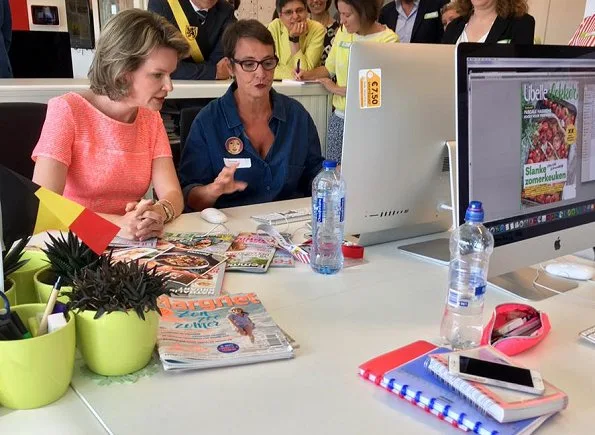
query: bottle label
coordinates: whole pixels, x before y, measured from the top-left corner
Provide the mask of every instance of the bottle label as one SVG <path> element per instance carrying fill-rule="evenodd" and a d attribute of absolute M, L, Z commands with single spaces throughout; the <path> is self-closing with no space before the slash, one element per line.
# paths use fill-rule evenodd
<path fill-rule="evenodd" d="M 344 217 L 345 203 L 345 199 L 343 196 L 340 201 L 339 220 L 340 222 L 344 222 Z"/>
<path fill-rule="evenodd" d="M 324 214 L 323 215 L 324 209 L 324 200 L 321 196 L 317 198 L 316 215 L 316 220 L 318 223 L 322 223 Z"/>
<path fill-rule="evenodd" d="M 466 308 L 482 300 L 485 293 L 485 285 L 475 288 L 475 295 L 471 295 L 467 292 L 461 292 L 453 289 L 449 289 L 448 293 L 447 304 L 452 307 L 461 308 Z M 480 293 L 477 293 L 479 289 Z"/>

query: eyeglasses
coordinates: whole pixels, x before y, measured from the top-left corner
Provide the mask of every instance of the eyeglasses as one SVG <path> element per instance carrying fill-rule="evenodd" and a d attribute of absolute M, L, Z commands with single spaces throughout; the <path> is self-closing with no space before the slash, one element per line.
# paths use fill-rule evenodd
<path fill-rule="evenodd" d="M 278 64 L 279 59 L 275 56 L 271 58 L 266 58 L 260 61 L 255 60 L 251 59 L 243 60 L 231 59 L 231 62 L 235 64 L 239 64 L 243 71 L 248 72 L 253 72 L 257 70 L 260 64 L 264 70 L 269 71 L 275 69 Z"/>
<path fill-rule="evenodd" d="M 286 16 L 284 17 L 290 18 L 294 13 L 298 15 L 302 15 L 306 13 L 308 11 L 304 8 L 302 7 L 294 10 L 290 9 L 283 10 L 281 11 L 281 15 Z"/>

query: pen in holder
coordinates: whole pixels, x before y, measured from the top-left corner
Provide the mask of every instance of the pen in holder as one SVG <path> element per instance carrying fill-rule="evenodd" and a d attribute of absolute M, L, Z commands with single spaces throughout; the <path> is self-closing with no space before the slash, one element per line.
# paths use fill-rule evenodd
<path fill-rule="evenodd" d="M 59 276 L 56 281 L 53 288 L 51 293 L 40 323 L 37 335 L 43 335 L 47 333 L 48 321 L 48 317 L 52 312 L 58 296 L 61 285 L 61 276 Z"/>

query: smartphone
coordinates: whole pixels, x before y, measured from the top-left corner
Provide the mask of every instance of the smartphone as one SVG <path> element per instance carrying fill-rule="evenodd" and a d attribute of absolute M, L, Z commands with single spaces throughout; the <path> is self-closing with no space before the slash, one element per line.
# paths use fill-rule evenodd
<path fill-rule="evenodd" d="M 452 375 L 477 382 L 506 388 L 538 395 L 542 395 L 545 389 L 542 377 L 537 371 L 519 367 L 477 359 L 458 354 L 449 355 L 449 371 Z"/>

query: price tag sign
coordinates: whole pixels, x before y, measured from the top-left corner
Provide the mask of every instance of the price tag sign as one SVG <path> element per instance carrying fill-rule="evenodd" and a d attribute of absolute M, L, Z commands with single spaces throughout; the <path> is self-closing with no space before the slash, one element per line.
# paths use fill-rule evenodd
<path fill-rule="evenodd" d="M 371 69 L 359 70 L 359 85 L 360 107 L 362 109 L 378 108 L 381 107 L 381 69 Z"/>

